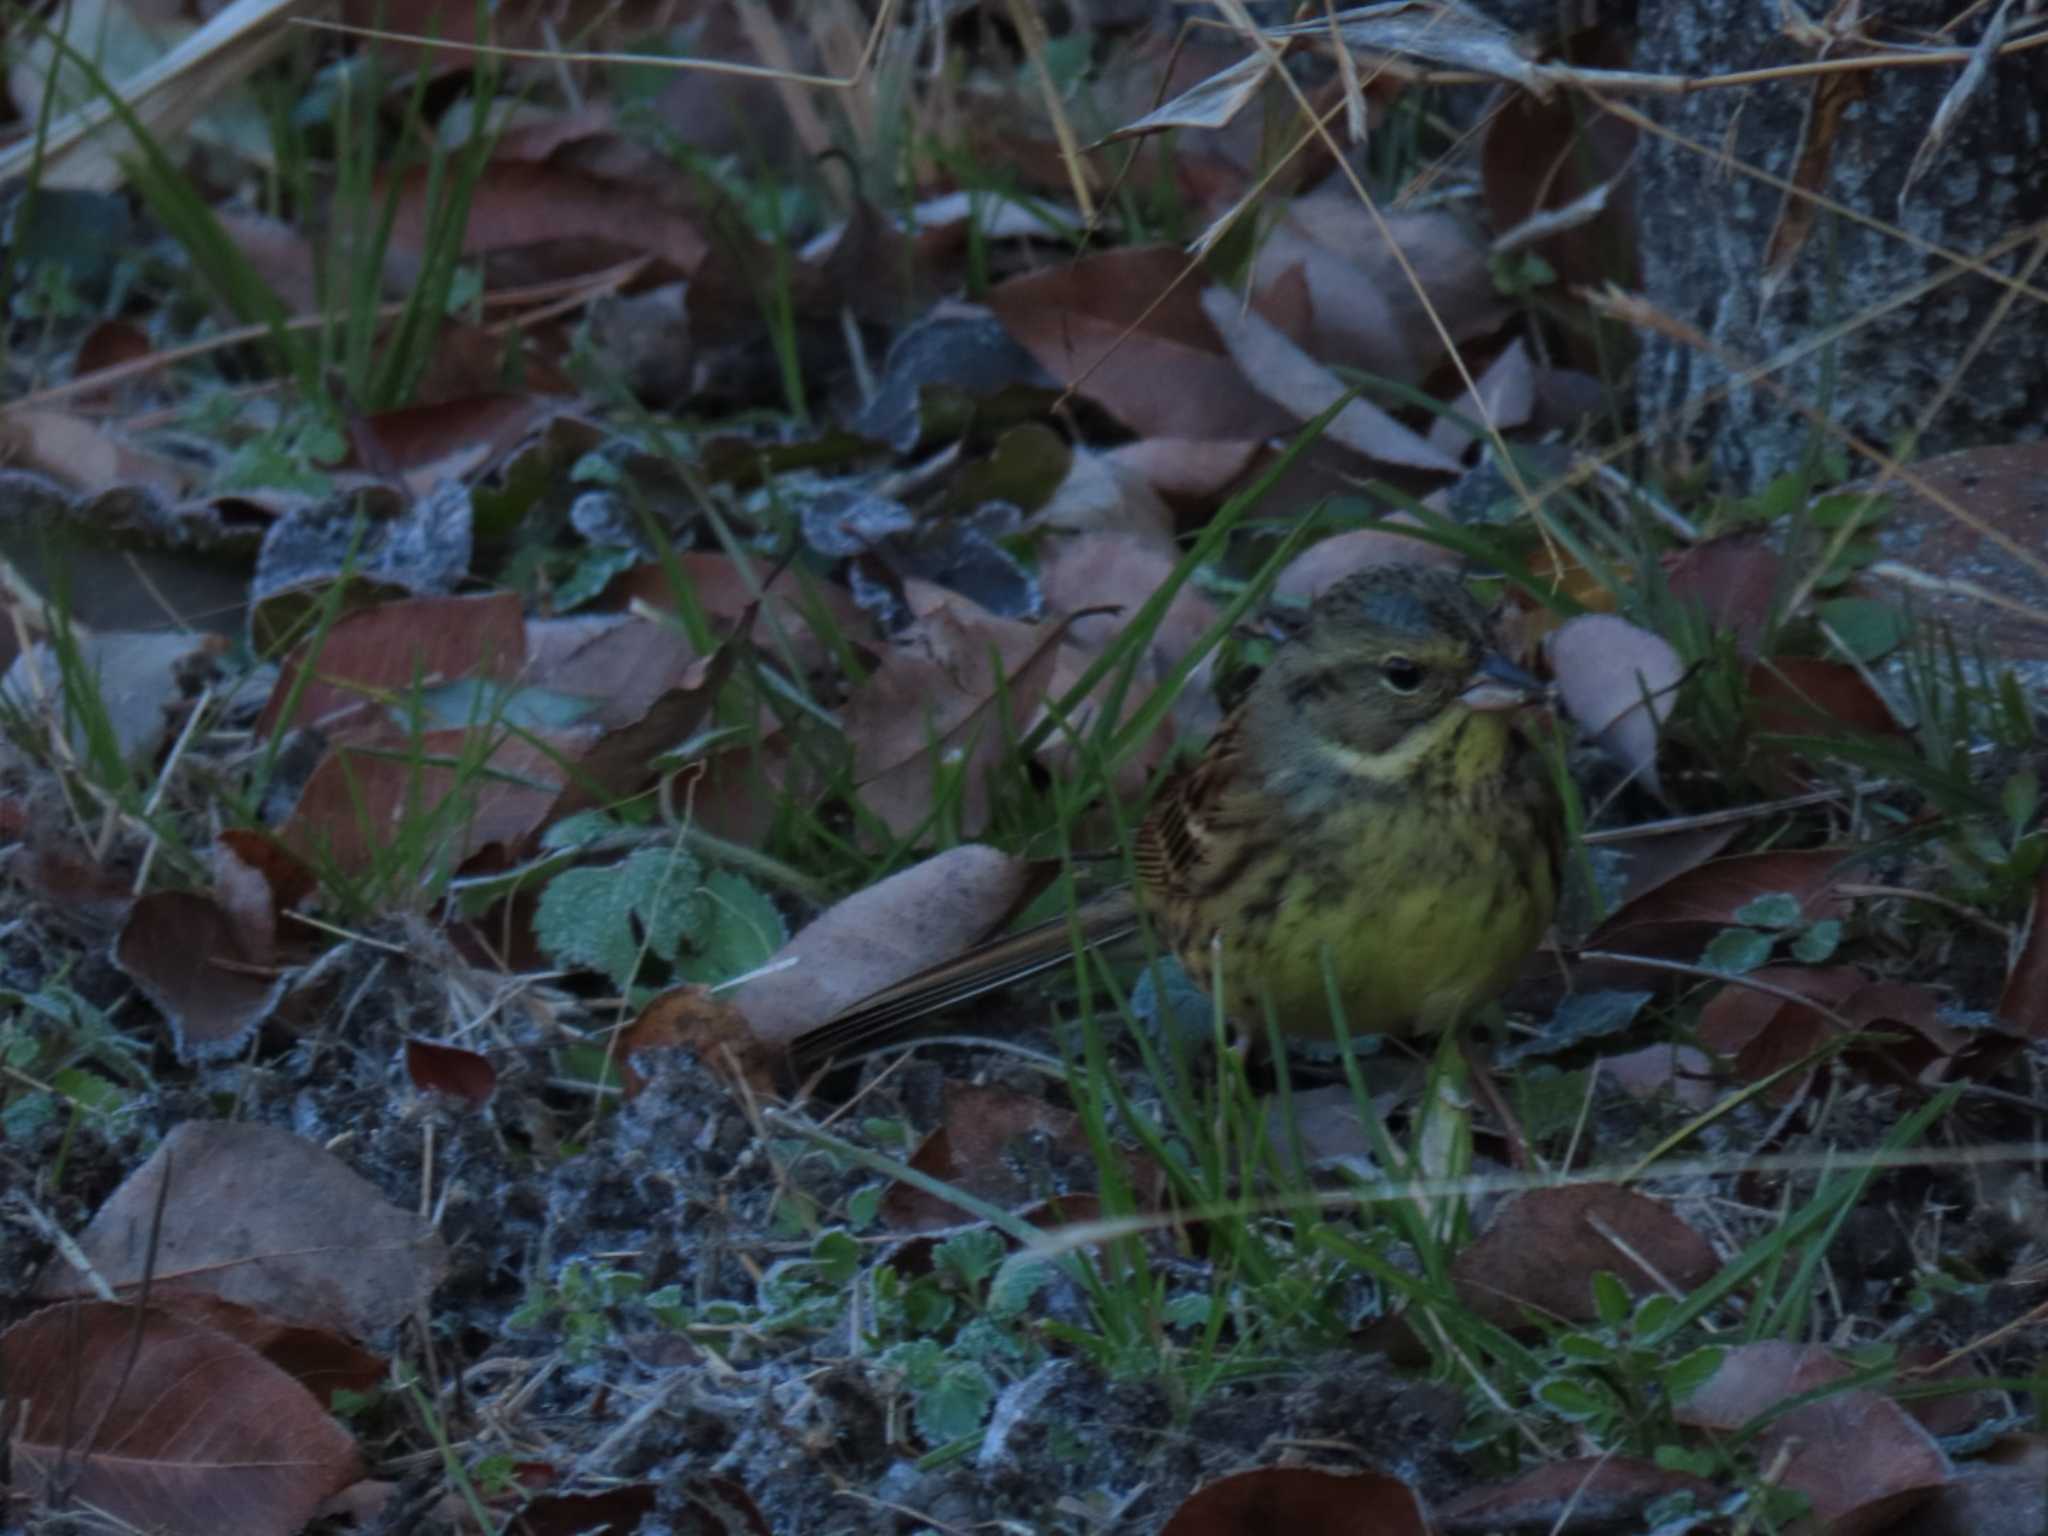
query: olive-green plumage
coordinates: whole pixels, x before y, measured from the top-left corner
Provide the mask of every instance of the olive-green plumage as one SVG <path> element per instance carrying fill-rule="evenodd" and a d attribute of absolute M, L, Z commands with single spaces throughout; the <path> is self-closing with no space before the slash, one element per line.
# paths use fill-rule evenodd
<path fill-rule="evenodd" d="M 1283 647 L 1199 760 L 1142 827 L 1135 850 L 1139 902 L 1198 981 L 1211 985 L 1219 966 L 1226 1007 L 1248 1025 L 1264 1020 L 1267 1005 L 1286 1032 L 1321 1037 L 1332 1033 L 1327 977 L 1333 976 L 1351 1032 L 1431 1032 L 1448 1027 L 1506 987 L 1549 925 L 1556 902 L 1561 818 L 1549 770 L 1512 716 L 1526 683 L 1491 650 L 1485 613 L 1455 576 L 1397 565 L 1363 572 L 1333 587 L 1316 602 L 1303 633 Z"/>

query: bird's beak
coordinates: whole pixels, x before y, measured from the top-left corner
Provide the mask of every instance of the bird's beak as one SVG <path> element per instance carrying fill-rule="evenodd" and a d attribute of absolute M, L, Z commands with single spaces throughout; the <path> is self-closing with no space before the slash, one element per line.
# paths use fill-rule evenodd
<path fill-rule="evenodd" d="M 1543 702 L 1549 694 L 1548 687 L 1530 673 L 1498 653 L 1489 651 L 1481 660 L 1471 681 L 1459 696 L 1459 701 L 1469 709 L 1481 712 L 1501 712 Z"/>

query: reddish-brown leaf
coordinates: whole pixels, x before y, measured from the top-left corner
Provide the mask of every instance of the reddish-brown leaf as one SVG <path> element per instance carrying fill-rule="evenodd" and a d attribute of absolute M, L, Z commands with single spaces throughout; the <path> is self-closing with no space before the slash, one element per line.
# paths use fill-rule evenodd
<path fill-rule="evenodd" d="M 1272 1536 L 1276 1530 L 1295 1536 L 1427 1536 L 1432 1530 L 1419 1495 L 1403 1481 L 1380 1473 L 1337 1473 L 1306 1467 L 1264 1467 L 1220 1478 L 1197 1489 L 1161 1527 L 1161 1536 Z"/>
<path fill-rule="evenodd" d="M 618 251 L 661 257 L 685 277 L 699 269 L 709 248 L 692 218 L 663 208 L 651 188 L 610 181 L 553 165 L 500 161 L 488 165 L 473 187 L 462 253 L 473 256 L 564 241 L 599 242 Z M 391 232 L 392 260 L 404 273 L 419 261 L 428 224 L 427 171 L 408 172 L 401 185 Z"/>
<path fill-rule="evenodd" d="M 488 1058 L 477 1052 L 409 1036 L 405 1042 L 405 1056 L 408 1074 L 414 1086 L 423 1091 L 447 1095 L 474 1107 L 486 1105 L 495 1093 L 497 1074 Z"/>
<path fill-rule="evenodd" d="M 1869 1388 L 1842 1390 L 1775 1417 L 1751 1442 L 1761 1463 L 1780 1471 L 1779 1485 L 1807 1495 L 1815 1518 L 1831 1536 L 1870 1536 L 1897 1528 L 1894 1523 L 1954 1476 L 1948 1458 L 1930 1435 L 1894 1402 Z M 1772 1341 L 1731 1348 L 1714 1377 L 1676 1408 L 1680 1423 L 1727 1433 L 1778 1409 L 1785 1401 L 1847 1378 L 1852 1372 L 1818 1346 Z"/>
<path fill-rule="evenodd" d="M 400 407 L 353 419 L 350 423 L 351 455 L 343 467 L 358 468 L 389 478 L 402 478 L 415 495 L 424 495 L 442 479 L 463 479 L 490 469 L 544 420 L 551 406 L 531 395 L 483 394 Z"/>
<path fill-rule="evenodd" d="M 114 961 L 165 1017 L 179 1053 L 190 1060 L 237 1052 L 274 1010 L 285 989 L 286 979 L 267 963 L 268 957 L 250 953 L 236 922 L 209 896 L 181 890 L 146 893 L 131 906 L 114 949 Z"/>
<path fill-rule="evenodd" d="M 1660 1201 L 1616 1185 L 1576 1185 L 1526 1191 L 1503 1205 L 1484 1234 L 1454 1258 L 1450 1276 L 1459 1295 L 1478 1317 L 1506 1326 L 1524 1326 L 1531 1313 L 1544 1320 L 1583 1321 L 1597 1316 L 1591 1280 L 1598 1271 L 1612 1272 L 1633 1295 L 1645 1295 L 1667 1282 L 1685 1292 L 1707 1281 L 1721 1266 L 1710 1245 Z"/>
<path fill-rule="evenodd" d="M 256 729 L 261 736 L 298 724 L 314 724 L 326 730 L 368 730 L 384 720 L 389 703 L 419 686 L 478 677 L 501 679 L 516 678 L 525 662 L 525 626 L 519 595 L 507 592 L 474 597 L 431 597 L 390 602 L 342 616 L 324 636 L 308 641 L 286 663 Z"/>
<path fill-rule="evenodd" d="M 0 1367 L 9 1385 L 12 1470 L 18 1490 L 39 1501 L 61 1491 L 67 1502 L 95 1508 L 130 1529 L 180 1536 L 218 1536 L 223 1531 L 291 1536 L 330 1495 L 362 1476 L 354 1443 L 299 1383 L 243 1344 L 193 1322 L 153 1308 L 138 1316 L 130 1306 L 85 1301 L 45 1308 L 0 1335 Z"/>

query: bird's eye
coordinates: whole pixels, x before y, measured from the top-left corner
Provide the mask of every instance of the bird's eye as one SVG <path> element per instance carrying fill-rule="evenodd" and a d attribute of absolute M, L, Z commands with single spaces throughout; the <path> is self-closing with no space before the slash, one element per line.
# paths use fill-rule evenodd
<path fill-rule="evenodd" d="M 1412 694 L 1420 688 L 1424 675 L 1422 667 L 1414 660 L 1405 656 L 1396 655 L 1387 658 L 1382 664 L 1382 680 L 1389 689 L 1398 694 Z"/>

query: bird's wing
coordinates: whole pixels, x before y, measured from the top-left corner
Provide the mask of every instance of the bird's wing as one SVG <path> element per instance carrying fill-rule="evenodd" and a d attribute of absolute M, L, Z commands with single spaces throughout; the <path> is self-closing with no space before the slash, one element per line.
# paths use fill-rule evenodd
<path fill-rule="evenodd" d="M 1220 724 L 1201 756 L 1181 777 L 1168 786 L 1134 838 L 1133 865 L 1140 888 L 1153 897 L 1168 897 L 1207 884 L 1207 876 L 1218 861 L 1217 814 L 1226 795 L 1242 776 L 1244 749 L 1242 715 L 1235 712 Z"/>

